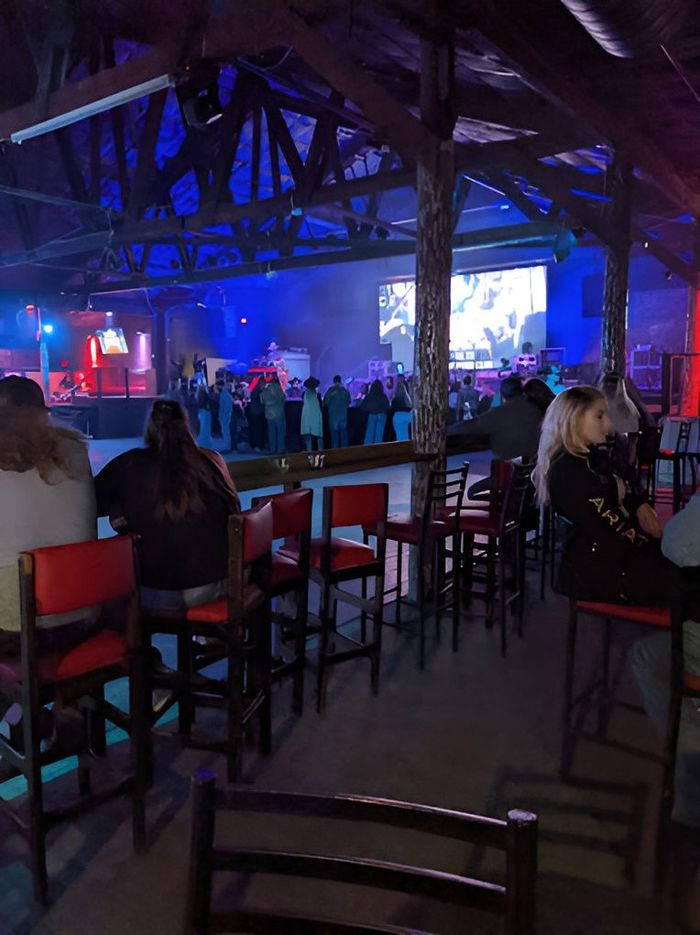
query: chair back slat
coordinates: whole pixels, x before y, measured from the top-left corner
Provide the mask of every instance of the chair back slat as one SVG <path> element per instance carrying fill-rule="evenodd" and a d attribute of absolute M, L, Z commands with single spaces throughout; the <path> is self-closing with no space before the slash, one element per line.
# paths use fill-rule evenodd
<path fill-rule="evenodd" d="M 324 487 L 324 498 L 330 500 L 329 514 L 331 528 L 359 525 L 365 525 L 370 526 L 386 519 L 388 504 L 388 484 L 373 484 Z"/>
<path fill-rule="evenodd" d="M 501 527 L 503 532 L 520 524 L 528 495 L 530 491 L 534 492 L 531 483 L 532 464 L 523 465 L 511 463 L 510 478 L 505 493 L 501 516 Z"/>
<path fill-rule="evenodd" d="M 245 787 L 231 786 L 217 790 L 217 807 L 232 811 L 262 812 L 266 813 L 379 823 L 460 840 L 484 847 L 506 850 L 506 843 L 504 835 L 507 825 L 506 821 L 463 812 L 396 800 L 362 796 L 331 796 L 249 789 Z"/>
<path fill-rule="evenodd" d="M 507 822 L 449 810 L 403 802 L 357 796 L 320 796 L 298 793 L 280 793 L 237 786 L 216 790 L 214 773 L 200 769 L 192 780 L 192 829 L 186 931 L 204 933 L 220 918 L 211 912 L 212 873 L 217 871 L 260 872 L 342 882 L 423 896 L 504 916 L 507 935 L 533 935 L 535 928 L 534 889 L 536 870 L 537 817 L 527 812 L 510 811 Z M 297 852 L 214 846 L 216 809 L 366 822 L 409 828 L 506 851 L 506 885 L 449 872 L 357 856 Z M 349 920 L 338 920 L 340 930 Z M 336 931 L 331 921 L 326 931 Z"/>
<path fill-rule="evenodd" d="M 268 502 L 230 517 L 234 524 L 240 522 L 242 529 L 242 549 L 243 563 L 248 566 L 270 552 L 274 535 L 273 508 Z"/>
<path fill-rule="evenodd" d="M 313 497 L 313 490 L 309 488 L 301 488 L 289 492 L 252 499 L 253 506 L 267 502 L 271 503 L 273 514 L 273 539 L 284 539 L 311 532 Z"/>
<path fill-rule="evenodd" d="M 28 551 L 33 569 L 35 610 L 38 616 L 60 614 L 103 603 L 129 595 L 135 590 L 136 585 L 133 555 L 133 539 L 128 536 L 117 536 L 109 538 Z"/>
<path fill-rule="evenodd" d="M 434 519 L 441 509 L 455 510 L 455 522 L 458 523 L 458 518 L 465 492 L 469 468 L 469 462 L 465 461 L 462 467 L 445 470 L 434 469 L 430 472 L 426 494 L 426 499 L 423 517 L 429 521 Z"/>
<path fill-rule="evenodd" d="M 216 848 L 212 865 L 213 871 L 233 871 L 245 873 L 263 873 L 296 876 L 312 879 L 327 880 L 423 896 L 492 913 L 504 913 L 506 889 L 502 885 L 441 871 L 371 859 L 267 850 Z"/>

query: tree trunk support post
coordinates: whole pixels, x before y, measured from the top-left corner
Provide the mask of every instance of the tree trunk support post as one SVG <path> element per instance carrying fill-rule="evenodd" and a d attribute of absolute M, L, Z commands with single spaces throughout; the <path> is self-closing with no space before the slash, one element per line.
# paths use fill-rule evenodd
<path fill-rule="evenodd" d="M 416 324 L 413 373 L 414 440 L 417 453 L 438 452 L 438 465 L 444 465 L 449 363 L 450 288 L 452 264 L 454 153 L 452 138 L 455 121 L 454 98 L 454 29 L 450 19 L 451 0 L 424 0 L 424 17 L 426 32 L 421 41 L 421 72 L 420 101 L 422 122 L 439 140 L 431 150 L 423 153 L 417 165 L 418 222 L 416 244 Z M 414 464 L 412 483 L 412 513 L 417 516 L 422 512 L 431 464 L 427 461 Z M 414 594 L 418 571 L 414 555 L 410 564 L 410 592 Z"/>
<path fill-rule="evenodd" d="M 685 416 L 696 417 L 700 415 L 700 220 L 696 219 L 694 226 L 693 255 L 693 266 L 695 270 L 695 283 L 690 287 L 689 294 L 685 352 L 694 356 L 688 358 L 682 396 L 681 413 Z"/>
<path fill-rule="evenodd" d="M 610 244 L 606 247 L 605 260 L 603 310 L 601 337 L 601 373 L 613 371 L 624 375 L 626 371 L 626 338 L 630 247 L 632 167 L 623 155 L 617 152 L 609 172 L 608 193 L 611 199 L 607 210 L 610 229 L 612 236 Z"/>

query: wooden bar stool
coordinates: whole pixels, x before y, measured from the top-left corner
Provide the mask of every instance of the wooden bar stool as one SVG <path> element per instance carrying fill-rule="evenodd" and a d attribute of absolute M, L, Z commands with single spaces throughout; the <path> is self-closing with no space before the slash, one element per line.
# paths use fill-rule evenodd
<path fill-rule="evenodd" d="M 320 622 L 317 686 L 317 711 L 324 707 L 328 668 L 358 657 L 370 658 L 371 684 L 374 693 L 378 692 L 382 632 L 388 498 L 388 484 L 373 484 L 324 487 L 323 493 L 323 516 L 322 537 L 310 540 L 310 578 L 320 586 L 319 618 Z M 349 604 L 372 618 L 372 638 L 367 640 L 364 628 L 359 641 L 337 634 L 336 621 L 338 602 Z M 376 530 L 375 548 L 356 540 L 333 535 L 333 529 L 367 525 Z M 339 585 L 355 581 L 375 580 L 375 594 L 370 598 L 352 593 Z M 352 645 L 347 649 L 336 652 L 334 642 L 337 637 Z M 298 553 L 283 546 L 280 553 L 294 559 Z"/>
<path fill-rule="evenodd" d="M 281 614 L 272 614 L 273 623 L 279 623 L 283 638 L 286 628 L 290 628 L 294 649 L 294 658 L 271 671 L 273 683 L 290 676 L 294 679 L 293 696 L 293 711 L 300 716 L 303 711 L 304 672 L 306 661 L 306 641 L 308 622 L 308 593 L 313 495 L 313 489 L 301 488 L 292 491 L 267 497 L 253 498 L 252 506 L 267 502 L 271 503 L 273 516 L 273 540 L 284 539 L 283 547 L 288 553 L 278 550 L 272 553 L 271 564 L 271 598 L 293 596 L 295 603 L 295 615 L 291 619 Z"/>
<path fill-rule="evenodd" d="M 566 650 L 562 742 L 560 764 L 560 776 L 564 779 L 569 777 L 577 744 L 580 737 L 594 737 L 601 739 L 606 737 L 611 703 L 609 677 L 611 640 L 613 623 L 629 623 L 640 624 L 653 628 L 668 629 L 671 623 L 671 614 L 669 608 L 606 603 L 578 600 L 571 596 L 569 603 L 569 608 Z M 575 696 L 576 656 L 577 634 L 580 617 L 603 620 L 602 639 L 601 667 L 599 678 Z M 591 699 L 597 702 L 597 728 L 594 734 L 585 731 L 582 724 L 575 723 L 575 714 Z M 615 742 L 615 746 L 619 749 L 651 759 L 658 758 L 630 745 Z M 615 699 L 615 705 L 639 712 L 643 711 L 642 707 Z"/>
<path fill-rule="evenodd" d="M 35 899 L 47 903 L 46 835 L 53 826 L 119 793 L 131 794 L 133 806 L 133 839 L 136 850 L 143 850 L 146 842 L 144 802 L 150 769 L 151 756 L 147 712 L 147 689 L 133 537 L 125 536 L 23 552 L 19 558 L 22 627 L 20 657 L 0 656 L 0 683 L 3 695 L 13 699 L 21 714 L 7 737 L 0 733 L 0 756 L 26 778 L 28 790 L 28 819 L 27 824 L 0 799 L 0 806 L 29 840 Z M 96 751 L 90 741 L 101 732 L 90 728 L 104 718 L 130 733 L 131 772 L 107 790 L 91 790 L 90 765 Z M 100 628 L 100 620 L 67 650 L 39 653 L 37 617 L 87 610 L 109 604 L 112 609 L 111 618 L 123 624 L 120 630 Z M 80 799 L 50 812 L 44 806 L 41 767 L 75 753 L 79 755 L 78 780 Z M 47 705 L 54 705 L 53 716 L 65 704 L 71 704 L 85 719 L 81 738 L 70 749 L 42 750 L 41 715 L 49 715 Z M 126 676 L 129 681 L 129 714 L 104 700 L 104 685 Z"/>
<path fill-rule="evenodd" d="M 174 632 L 178 642 L 178 672 L 153 675 L 153 686 L 173 689 L 168 705 L 177 700 L 180 706 L 180 730 L 188 746 L 223 753 L 226 758 L 228 779 L 233 782 L 239 777 L 242 765 L 242 744 L 244 728 L 257 716 L 260 727 L 260 750 L 267 755 L 271 748 L 271 691 L 270 658 L 271 549 L 273 538 L 273 507 L 267 503 L 229 517 L 229 536 L 228 587 L 226 596 L 173 613 L 155 612 L 146 614 L 145 619 L 149 634 Z M 222 739 L 193 737 L 191 729 L 197 707 L 224 708 L 227 717 L 225 734 Z M 226 673 L 223 679 L 208 677 L 203 673 L 208 666 L 225 661 Z"/>
<path fill-rule="evenodd" d="M 419 665 L 422 670 L 425 665 L 425 615 L 435 614 L 436 639 L 439 639 L 441 611 L 452 608 L 452 642 L 454 652 L 458 647 L 458 633 L 460 613 L 460 581 L 461 575 L 459 522 L 469 466 L 466 461 L 463 467 L 449 470 L 431 470 L 421 515 L 392 514 L 386 520 L 386 539 L 397 543 L 397 581 L 395 586 L 384 591 L 384 595 L 396 593 L 396 625 L 401 626 L 403 546 L 415 546 L 418 551 L 418 575 L 416 601 L 419 611 Z M 363 533 L 365 542 L 376 533 L 372 527 L 364 526 Z M 449 575 L 444 572 L 447 558 L 452 561 Z M 451 538 L 453 547 L 448 551 L 446 543 Z"/>
<path fill-rule="evenodd" d="M 525 594 L 525 575 L 523 513 L 528 496 L 533 491 L 530 479 L 533 465 L 494 460 L 491 467 L 490 492 L 487 511 L 479 504 L 464 503 L 461 511 L 460 526 L 464 541 L 462 548 L 464 575 L 463 593 L 486 600 L 487 626 L 493 626 L 493 606 L 497 594 L 499 601 L 499 618 L 501 655 L 505 657 L 507 650 L 506 610 L 517 602 L 517 633 L 522 636 Z M 473 570 L 477 564 L 485 567 L 485 588 L 484 592 L 472 590 Z"/>

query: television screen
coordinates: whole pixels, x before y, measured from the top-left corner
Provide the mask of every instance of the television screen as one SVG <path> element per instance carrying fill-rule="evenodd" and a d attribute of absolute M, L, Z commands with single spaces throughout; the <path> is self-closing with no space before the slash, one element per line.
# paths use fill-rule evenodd
<path fill-rule="evenodd" d="M 453 274 L 451 281 L 450 351 L 452 359 L 464 361 L 466 366 L 484 369 L 498 366 L 501 358 L 511 358 L 518 354 L 524 341 L 530 341 L 536 350 L 546 344 L 546 266 L 535 266 L 475 273 Z M 380 343 L 392 344 L 392 358 L 412 366 L 415 328 L 415 280 L 408 279 L 383 283 L 379 285 Z"/>
<path fill-rule="evenodd" d="M 128 354 L 128 346 L 122 329 L 114 327 L 108 329 L 96 331 L 96 335 L 99 341 L 101 350 L 103 354 Z"/>

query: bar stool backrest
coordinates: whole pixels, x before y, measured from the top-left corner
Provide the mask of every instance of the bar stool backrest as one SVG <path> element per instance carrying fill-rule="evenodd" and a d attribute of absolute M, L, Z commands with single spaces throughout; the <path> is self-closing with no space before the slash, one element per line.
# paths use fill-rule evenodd
<path fill-rule="evenodd" d="M 21 569 L 31 573 L 33 582 L 31 599 L 37 616 L 61 614 L 128 596 L 136 590 L 136 578 L 134 562 L 134 542 L 131 536 L 117 536 L 104 539 L 38 549 L 23 553 L 20 562 Z"/>
<path fill-rule="evenodd" d="M 271 553 L 273 538 L 273 511 L 270 503 L 262 503 L 257 506 L 229 517 L 229 567 L 228 584 L 230 612 L 237 617 L 244 611 L 246 586 L 254 583 L 266 593 L 269 591 L 271 572 Z"/>
<path fill-rule="evenodd" d="M 520 526 L 529 491 L 535 494 L 530 479 L 534 464 L 516 464 L 509 461 L 510 467 L 510 475 L 505 492 L 500 516 L 501 534 Z"/>
<path fill-rule="evenodd" d="M 292 876 L 309 880 L 310 898 L 314 879 L 366 886 L 386 891 L 401 892 L 459 906 L 471 907 L 502 916 L 505 935 L 534 935 L 536 929 L 535 898 L 537 835 L 537 816 L 529 812 L 511 809 L 505 821 L 416 803 L 363 796 L 330 795 L 269 791 L 240 786 L 217 789 L 214 774 L 201 768 L 192 778 L 191 839 L 185 933 L 202 933 L 230 930 L 222 913 L 212 909 L 213 873 L 221 871 Z M 401 833 L 418 832 L 451 841 L 493 849 L 505 853 L 505 882 L 440 873 L 427 864 L 382 861 L 345 855 L 342 848 L 343 832 L 324 839 L 334 843 L 320 848 L 317 840 L 312 852 L 294 850 L 285 838 L 284 848 L 262 850 L 257 846 L 225 846 L 217 833 L 217 812 L 261 813 L 255 828 L 260 828 L 276 816 L 294 816 L 316 829 L 325 819 L 351 826 L 375 824 L 389 840 L 394 827 Z M 321 933 L 348 932 L 352 926 L 339 918 L 319 920 L 298 915 L 274 914 L 275 929 L 253 925 L 245 930 Z M 358 926 L 363 931 L 399 931 L 381 927 Z M 323 915 L 334 912 L 324 905 Z"/>
<path fill-rule="evenodd" d="M 380 522 L 385 522 L 388 509 L 388 484 L 374 484 L 338 486 L 324 488 L 324 518 L 329 517 L 331 528 L 360 525 L 372 526 Z"/>
<path fill-rule="evenodd" d="M 470 464 L 466 460 L 462 467 L 445 470 L 432 469 L 430 473 L 422 517 L 424 527 L 435 521 L 441 519 L 447 511 L 454 519 L 455 529 L 459 529 L 459 518 L 465 493 L 466 485 Z"/>

